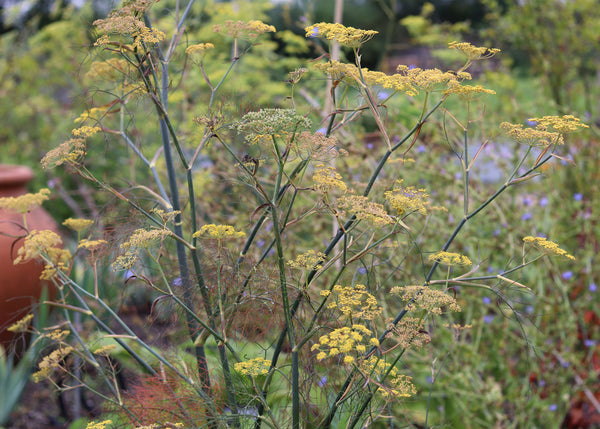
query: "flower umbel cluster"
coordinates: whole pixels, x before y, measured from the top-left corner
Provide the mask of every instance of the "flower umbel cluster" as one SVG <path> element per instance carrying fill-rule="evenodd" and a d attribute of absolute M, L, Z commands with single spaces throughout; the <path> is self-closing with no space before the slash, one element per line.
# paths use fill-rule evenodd
<path fill-rule="evenodd" d="M 234 126 L 238 133 L 245 135 L 245 139 L 250 143 L 255 143 L 266 136 L 268 137 L 285 134 L 294 133 L 302 129 L 308 128 L 311 123 L 309 119 L 296 113 L 294 109 L 262 109 L 256 112 L 250 112 L 243 116 L 242 120 L 237 123 Z"/>
<path fill-rule="evenodd" d="M 120 8 L 112 11 L 107 18 L 94 21 L 94 25 L 102 32 L 106 33 L 95 42 L 96 46 L 105 45 L 111 42 L 109 34 L 124 36 L 130 36 L 133 40 L 133 48 L 141 49 L 144 45 L 158 43 L 165 39 L 166 35 L 161 31 L 154 28 L 148 28 L 142 19 L 143 15 L 154 1 L 152 0 L 134 0 L 136 1 L 127 2 Z"/>
<path fill-rule="evenodd" d="M 331 309 L 336 308 L 340 310 L 343 315 L 351 320 L 360 318 L 366 320 L 372 320 L 382 312 L 382 309 L 373 295 L 369 293 L 364 285 L 356 284 L 357 285 L 343 287 L 339 285 L 335 285 L 331 291 L 326 290 L 321 292 L 322 297 L 332 295 L 333 301 L 327 305 Z"/>
<path fill-rule="evenodd" d="M 240 373 L 246 375 L 255 376 L 268 374 L 271 365 L 271 361 L 260 357 L 245 361 L 234 364 L 234 369 Z"/>
<path fill-rule="evenodd" d="M 293 150 L 302 158 L 305 159 L 309 158 L 322 161 L 330 160 L 336 158 L 341 155 L 346 155 L 346 151 L 337 147 L 338 143 L 337 139 L 331 136 L 327 137 L 321 133 L 312 133 L 308 131 L 303 131 L 295 141 L 297 144 L 293 146 Z"/>
<path fill-rule="evenodd" d="M 313 175 L 314 189 L 321 194 L 327 194 L 336 189 L 344 193 L 347 189 L 346 184 L 342 181 L 342 177 L 333 166 L 326 166 L 323 164 L 316 165 L 316 170 Z"/>
<path fill-rule="evenodd" d="M 363 341 L 365 335 L 369 336 L 373 333 L 362 324 L 354 324 L 350 327 L 344 327 L 333 330 L 331 333 L 321 336 L 318 344 L 314 344 L 311 348 L 312 351 L 318 350 L 317 359 L 319 360 L 344 354 L 344 364 L 351 364 L 355 361 L 355 357 L 349 354 L 354 352 L 361 354 L 365 353 L 367 345 Z M 370 338 L 368 342 L 371 346 L 379 346 L 379 341 L 375 338 Z"/>
<path fill-rule="evenodd" d="M 295 260 L 288 261 L 288 265 L 293 268 L 307 269 L 312 270 L 319 270 L 323 267 L 321 264 L 325 261 L 327 257 L 324 253 L 315 251 L 311 249 L 305 253 L 297 256 Z"/>
<path fill-rule="evenodd" d="M 59 235 L 52 231 L 48 230 L 40 230 L 42 231 L 32 230 L 25 238 L 23 245 L 18 251 L 17 256 L 13 263 L 16 264 L 25 262 L 36 259 L 44 259 L 47 263 L 40 277 L 45 280 L 52 278 L 56 273 L 57 269 L 64 270 L 71 258 L 71 254 L 69 250 L 61 249 L 62 241 Z"/>
<path fill-rule="evenodd" d="M 524 242 L 532 245 L 536 248 L 544 253 L 551 255 L 555 255 L 567 258 L 568 259 L 575 260 L 575 257 L 571 255 L 565 250 L 560 248 L 558 244 L 543 237 L 538 237 L 528 236 L 523 238 Z"/>
<path fill-rule="evenodd" d="M 466 72 L 461 72 L 457 73 L 451 72 L 443 72 L 438 69 L 422 69 L 415 67 L 412 68 L 405 65 L 399 65 L 397 71 L 401 76 L 405 76 L 410 82 L 413 87 L 424 92 L 430 92 L 443 89 L 452 84 L 457 84 L 461 81 L 471 79 L 471 75 Z"/>
<path fill-rule="evenodd" d="M 88 228 L 95 223 L 94 222 L 93 220 L 74 218 L 67 218 L 63 223 L 63 225 L 77 232 L 81 232 Z"/>
<path fill-rule="evenodd" d="M 460 312 L 461 308 L 457 303 L 455 299 L 442 291 L 436 290 L 426 286 L 421 286 L 416 285 L 412 286 L 398 286 L 391 288 L 390 293 L 400 295 L 402 300 L 408 302 L 407 307 L 408 311 L 424 310 L 438 315 L 442 313 L 442 308 L 447 308 L 452 311 L 456 312 Z"/>
<path fill-rule="evenodd" d="M 62 362 L 73 350 L 73 348 L 69 346 L 65 347 L 60 347 L 59 349 L 55 350 L 48 355 L 43 357 L 42 361 L 39 364 L 39 369 L 36 373 L 32 374 L 32 378 L 36 383 L 41 381 L 51 376 L 55 369 L 60 368 Z"/>
<path fill-rule="evenodd" d="M 236 231 L 234 227 L 230 225 L 222 225 L 208 224 L 203 226 L 197 231 L 193 235 L 194 238 L 199 238 L 212 239 L 223 240 L 239 238 L 245 237 L 246 234 L 242 231 Z"/>
<path fill-rule="evenodd" d="M 86 154 L 86 148 L 85 139 L 81 138 L 73 138 L 64 142 L 57 147 L 47 152 L 47 154 L 42 158 L 41 163 L 44 168 L 53 168 L 61 165 L 65 163 L 75 165 L 80 164 Z"/>
<path fill-rule="evenodd" d="M 462 99 L 466 101 L 471 101 L 477 98 L 482 95 L 487 94 L 497 94 L 493 90 L 485 88 L 480 85 L 462 85 L 457 82 L 450 82 L 448 85 L 448 89 L 443 92 L 446 94 L 452 94 L 456 95 Z"/>
<path fill-rule="evenodd" d="M 386 337 L 397 341 L 400 347 L 404 349 L 413 348 L 420 348 L 425 344 L 429 343 L 431 340 L 429 333 L 423 329 L 423 321 L 421 318 L 409 317 L 404 317 L 398 324 L 389 326 L 388 328 L 389 332 Z"/>
<path fill-rule="evenodd" d="M 583 128 L 589 128 L 586 124 L 581 123 L 581 120 L 571 115 L 565 115 L 563 116 L 546 116 L 539 118 L 530 118 L 528 121 L 536 123 L 536 128 L 542 130 L 546 130 L 550 129 L 562 134 L 572 133 L 578 131 Z"/>
<path fill-rule="evenodd" d="M 378 385 L 380 394 L 385 397 L 409 397 L 415 395 L 417 391 L 411 380 L 411 377 L 398 373 L 398 371 L 380 357 L 374 355 L 360 363 L 359 368 L 365 377 Z M 381 383 L 385 378 L 385 385 Z"/>
<path fill-rule="evenodd" d="M 30 313 L 25 316 L 16 322 L 9 326 L 9 327 L 5 329 L 10 332 L 16 333 L 20 333 L 24 332 L 28 329 L 30 324 L 33 319 L 33 314 Z"/>
<path fill-rule="evenodd" d="M 124 253 L 118 256 L 112 265 L 115 270 L 124 270 L 132 268 L 139 256 L 140 249 L 148 249 L 156 244 L 156 242 L 171 234 L 170 230 L 162 229 L 152 229 L 148 230 L 144 229 L 138 229 L 130 236 L 129 240 L 121 244 L 120 247 Z"/>
<path fill-rule="evenodd" d="M 497 48 L 477 47 L 467 42 L 458 42 L 454 41 L 448 44 L 449 49 L 454 49 L 458 51 L 464 55 L 467 59 L 472 60 L 476 60 L 487 59 L 492 57 L 501 50 Z"/>
<path fill-rule="evenodd" d="M 41 206 L 43 202 L 49 200 L 50 190 L 48 189 L 42 189 L 36 193 L 29 193 L 15 197 L 4 197 L 0 198 L 0 209 L 6 209 L 13 210 L 19 213 L 24 214 L 32 210 L 37 207 Z"/>
<path fill-rule="evenodd" d="M 247 22 L 228 20 L 223 24 L 213 25 L 213 32 L 224 34 L 235 39 L 241 39 L 252 40 L 257 38 L 258 36 L 267 32 L 275 32 L 276 28 L 272 25 L 268 25 L 258 20 L 252 20 Z"/>
<path fill-rule="evenodd" d="M 214 44 L 210 43 L 199 43 L 201 44 L 196 44 L 188 46 L 184 52 L 188 55 L 201 55 L 208 50 L 213 49 L 214 49 Z"/>
<path fill-rule="evenodd" d="M 312 25 L 305 28 L 306 37 L 315 36 L 340 43 L 340 45 L 355 49 L 359 48 L 362 44 L 371 39 L 375 35 L 379 32 L 372 30 L 364 30 L 351 27 L 336 23 L 328 23 L 322 22 L 317 24 Z"/>
<path fill-rule="evenodd" d="M 72 130 L 72 131 L 73 136 L 80 138 L 85 138 L 90 137 L 96 134 L 102 130 L 100 127 L 83 126 Z"/>
<path fill-rule="evenodd" d="M 436 262 L 443 265 L 450 266 L 454 266 L 458 265 L 463 266 L 469 266 L 473 264 L 468 257 L 457 253 L 443 251 L 439 251 L 435 253 L 428 256 L 428 260 L 431 262 Z"/>
<path fill-rule="evenodd" d="M 402 181 L 398 181 L 393 190 L 385 192 L 385 198 L 390 205 L 396 212 L 400 216 L 406 215 L 415 212 L 419 213 L 426 216 L 430 207 L 429 196 L 425 189 L 417 189 L 411 186 L 406 188 L 401 186 Z"/>
<path fill-rule="evenodd" d="M 376 227 L 380 227 L 394 223 L 394 219 L 387 213 L 383 205 L 378 203 L 370 202 L 367 197 L 355 195 L 346 195 L 339 198 L 337 202 L 339 209 L 343 211 L 346 210 L 354 214 L 358 220 L 364 220 Z"/>
<path fill-rule="evenodd" d="M 533 128 L 523 128 L 523 124 L 514 124 L 506 122 L 502 122 L 500 126 L 505 132 L 510 137 L 517 142 L 531 146 L 542 147 L 557 144 L 564 145 L 564 138 L 560 133 L 538 128 L 537 126 Z"/>
<path fill-rule="evenodd" d="M 336 60 L 331 60 L 324 63 L 316 63 L 315 68 L 320 71 L 329 76 L 334 83 L 334 84 L 343 81 L 350 85 L 360 82 L 360 73 L 358 68 L 352 64 L 340 62 Z M 368 69 L 363 69 L 363 75 L 368 73 Z"/>

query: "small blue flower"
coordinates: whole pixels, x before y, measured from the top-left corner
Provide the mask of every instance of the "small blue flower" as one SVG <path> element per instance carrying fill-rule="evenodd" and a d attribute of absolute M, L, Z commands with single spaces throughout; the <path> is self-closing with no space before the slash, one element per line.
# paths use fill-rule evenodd
<path fill-rule="evenodd" d="M 579 193 L 575 193 L 573 196 L 573 199 L 576 201 L 582 201 L 583 199 L 583 194 Z"/>
<path fill-rule="evenodd" d="M 320 133 L 324 135 L 325 135 L 327 131 L 327 127 L 323 127 L 319 128 L 316 132 L 316 133 Z"/>
<path fill-rule="evenodd" d="M 388 92 L 384 91 L 380 91 L 377 95 L 377 98 L 380 100 L 385 100 L 391 95 Z"/>
<path fill-rule="evenodd" d="M 178 277 L 174 279 L 172 283 L 174 287 L 175 286 L 180 286 L 182 285 L 182 281 L 180 277 Z"/>
<path fill-rule="evenodd" d="M 527 125 L 531 127 L 533 127 L 537 125 L 537 122 L 536 121 L 528 120 L 530 119 L 526 120 Z"/>
<path fill-rule="evenodd" d="M 324 376 L 317 382 L 317 386 L 321 388 L 322 388 L 326 385 L 328 380 L 326 376 Z"/>
<path fill-rule="evenodd" d="M 484 317 L 484 323 L 488 324 L 492 323 L 495 317 L 494 315 L 487 315 L 485 316 Z"/>
<path fill-rule="evenodd" d="M 312 33 L 307 37 L 312 38 L 317 37 L 319 33 L 319 31 L 318 27 L 314 27 L 316 28 L 313 28 Z"/>
<path fill-rule="evenodd" d="M 542 207 L 546 207 L 548 204 L 548 198 L 544 197 L 542 197 L 539 201 L 539 205 Z"/>
<path fill-rule="evenodd" d="M 535 308 L 531 305 L 527 305 L 529 306 L 526 306 L 526 313 L 530 314 L 533 313 L 534 309 Z"/>
<path fill-rule="evenodd" d="M 550 404 L 548 408 L 549 410 L 549 411 L 553 412 L 557 410 L 557 405 L 555 404 Z"/>
<path fill-rule="evenodd" d="M 572 278 L 573 276 L 573 272 L 571 271 L 566 271 L 562 273 L 562 277 L 564 280 L 568 280 Z"/>
<path fill-rule="evenodd" d="M 413 64 L 410 64 L 408 67 L 409 70 L 412 70 L 416 68 L 417 67 Z"/>
<path fill-rule="evenodd" d="M 432 382 L 433 384 L 433 378 L 431 376 L 427 376 L 426 379 L 427 383 L 431 384 Z"/>
<path fill-rule="evenodd" d="M 422 144 L 420 145 L 416 148 L 417 153 L 423 153 L 427 150 L 426 149 L 425 145 Z"/>
<path fill-rule="evenodd" d="M 594 347 L 596 346 L 597 342 L 595 340 L 587 339 L 585 340 L 584 341 L 584 345 L 589 348 Z"/>
<path fill-rule="evenodd" d="M 530 206 L 532 205 L 532 201 L 531 197 L 525 196 L 522 201 L 525 206 Z"/>
<path fill-rule="evenodd" d="M 137 276 L 133 270 L 129 269 L 123 273 L 122 278 L 126 281 L 132 278 L 138 277 Z"/>
<path fill-rule="evenodd" d="M 363 275 L 367 273 L 367 269 L 364 267 L 360 267 L 359 266 L 358 273 Z"/>
<path fill-rule="evenodd" d="M 373 143 L 367 143 L 366 145 L 367 149 L 373 149 L 374 145 Z"/>
<path fill-rule="evenodd" d="M 567 361 L 565 361 L 561 363 L 562 367 L 564 368 L 568 368 L 570 365 L 571 364 Z"/>
<path fill-rule="evenodd" d="M 540 379 L 538 382 L 538 386 L 541 387 L 547 386 L 546 385 L 546 381 L 544 379 Z"/>
<path fill-rule="evenodd" d="M 496 228 L 493 233 L 494 236 L 499 236 L 501 234 L 501 230 L 500 228 Z"/>
<path fill-rule="evenodd" d="M 534 217 L 533 216 L 531 213 L 527 212 L 521 216 L 521 220 L 525 221 L 530 220 Z"/>
<path fill-rule="evenodd" d="M 495 270 L 493 266 L 489 266 L 487 269 L 488 274 L 489 273 L 493 273 Z"/>
<path fill-rule="evenodd" d="M 491 303 L 491 301 L 492 301 L 490 297 L 485 296 L 485 297 L 482 298 L 482 302 L 487 305 Z"/>
<path fill-rule="evenodd" d="M 591 292 L 596 292 L 597 290 L 597 285 L 593 282 L 589 284 L 588 289 Z"/>
<path fill-rule="evenodd" d="M 265 240 L 261 239 L 260 239 L 256 241 L 256 244 L 258 248 L 262 248 L 265 244 L 266 243 Z"/>

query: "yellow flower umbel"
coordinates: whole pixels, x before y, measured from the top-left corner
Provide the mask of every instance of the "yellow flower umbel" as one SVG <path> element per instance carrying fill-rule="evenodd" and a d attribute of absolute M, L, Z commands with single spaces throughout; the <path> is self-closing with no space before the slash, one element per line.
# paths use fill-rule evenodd
<path fill-rule="evenodd" d="M 33 314 L 28 314 L 22 318 L 5 329 L 10 332 L 16 333 L 20 333 L 24 332 L 29 328 L 30 324 L 33 319 Z"/>
<path fill-rule="evenodd" d="M 342 155 L 348 154 L 345 150 L 338 148 L 338 141 L 334 136 L 327 137 L 321 133 L 314 133 L 307 131 L 303 131 L 295 140 L 292 149 L 297 155 L 303 159 L 308 159 L 308 158 L 321 161 L 326 161 L 334 159 Z"/>
<path fill-rule="evenodd" d="M 364 30 L 335 23 L 336 24 L 322 22 L 305 28 L 306 37 L 317 37 L 332 41 L 338 42 L 340 45 L 355 49 L 359 49 L 362 44 L 371 39 L 375 35 L 379 32 L 372 30 Z"/>
<path fill-rule="evenodd" d="M 165 33 L 154 28 L 150 28 L 146 26 L 143 20 L 143 16 L 154 1 L 144 0 L 135 0 L 126 3 L 120 8 L 112 11 L 107 18 L 94 21 L 93 25 L 105 34 L 96 41 L 95 45 L 105 45 L 111 42 L 109 34 L 129 37 L 133 39 L 132 49 L 142 49 L 144 45 L 148 45 L 158 43 L 166 38 Z"/>
<path fill-rule="evenodd" d="M 536 128 L 542 130 L 553 130 L 558 133 L 565 134 L 578 131 L 583 128 L 589 128 L 586 124 L 581 123 L 579 119 L 571 115 L 566 115 L 562 116 L 546 116 L 539 118 L 530 118 L 529 122 L 536 122 Z"/>
<path fill-rule="evenodd" d="M 379 388 L 378 393 L 385 397 L 393 397 L 395 398 L 410 397 L 416 394 L 416 389 L 412 382 L 412 378 L 403 374 L 399 374 L 395 367 L 390 369 L 391 365 L 378 356 L 373 355 L 364 361 L 360 363 L 359 368 L 364 377 L 368 380 L 377 384 Z"/>
<path fill-rule="evenodd" d="M 337 201 L 338 207 L 341 211 L 346 210 L 354 214 L 358 220 L 364 220 L 376 227 L 382 227 L 394 223 L 394 219 L 387 213 L 383 205 L 373 202 L 369 202 L 367 197 L 354 195 L 342 196 Z"/>
<path fill-rule="evenodd" d="M 448 85 L 448 89 L 444 91 L 444 94 L 453 94 L 466 101 L 471 101 L 485 94 L 497 94 L 493 90 L 485 88 L 480 85 L 462 85 L 457 82 L 450 82 Z"/>
<path fill-rule="evenodd" d="M 112 265 L 115 270 L 123 269 L 124 270 L 132 268 L 138 258 L 140 249 L 148 249 L 156 244 L 156 242 L 171 234 L 170 230 L 162 229 L 153 229 L 149 230 L 141 229 L 137 229 L 130 237 L 128 241 L 121 244 L 120 247 L 124 252 L 123 254 L 119 255 Z"/>
<path fill-rule="evenodd" d="M 431 262 L 436 262 L 443 265 L 450 266 L 454 266 L 458 265 L 463 266 L 468 266 L 473 265 L 469 258 L 461 254 L 443 251 L 439 251 L 435 253 L 428 256 L 428 260 Z"/>
<path fill-rule="evenodd" d="M 354 363 L 356 359 L 352 354 L 364 354 L 367 349 L 367 344 L 363 341 L 365 335 L 369 336 L 373 333 L 362 324 L 354 324 L 350 327 L 344 327 L 333 330 L 331 333 L 324 335 L 319 338 L 319 343 L 315 344 L 311 347 L 311 351 L 318 351 L 316 358 L 319 360 L 340 355 L 345 355 L 343 361 L 346 365 Z M 368 344 L 376 347 L 380 345 L 376 338 L 370 338 Z"/>
<path fill-rule="evenodd" d="M 452 311 L 460 312 L 461 308 L 457 303 L 455 299 L 442 291 L 432 289 L 426 286 L 418 286 L 396 286 L 391 289 L 390 293 L 399 295 L 403 301 L 409 302 L 406 308 L 410 311 L 423 310 L 436 314 L 442 314 L 442 308 L 447 308 Z"/>
<path fill-rule="evenodd" d="M 42 158 L 41 163 L 44 168 L 54 168 L 63 164 L 79 165 L 86 155 L 86 146 L 85 139 L 81 138 L 73 138 L 64 142 L 57 147 L 47 152 L 47 154 Z"/>
<path fill-rule="evenodd" d="M 0 198 L 0 209 L 6 209 L 13 210 L 19 213 L 24 214 L 32 210 L 37 207 L 41 206 L 43 202 L 49 199 L 50 189 L 42 189 L 36 193 L 29 193 L 15 197 L 4 197 Z"/>
<path fill-rule="evenodd" d="M 419 213 L 426 216 L 430 207 L 429 200 L 429 195 L 427 194 L 425 189 L 417 189 L 411 186 L 405 188 L 401 186 L 402 181 L 398 181 L 393 190 L 385 192 L 385 197 L 387 201 L 400 217 L 415 212 Z"/>
<path fill-rule="evenodd" d="M 268 374 L 269 370 L 271 366 L 271 361 L 263 358 L 255 358 L 250 360 L 241 362 L 234 364 L 234 369 L 240 373 L 246 375 L 255 376 Z"/>
<path fill-rule="evenodd" d="M 107 357 L 115 350 L 117 349 L 117 346 L 113 344 L 108 344 L 110 345 L 105 345 L 93 351 L 94 354 L 97 355 Z"/>
<path fill-rule="evenodd" d="M 67 218 L 63 223 L 63 225 L 77 232 L 81 232 L 88 228 L 95 223 L 94 222 L 93 220 L 92 220 L 76 218 Z"/>
<path fill-rule="evenodd" d="M 421 318 L 405 316 L 398 324 L 389 326 L 391 330 L 387 337 L 396 341 L 401 348 L 405 349 L 412 348 L 417 349 L 430 342 L 431 340 L 429 333 L 424 327 L 424 320 Z"/>
<path fill-rule="evenodd" d="M 466 72 L 453 73 L 455 72 L 444 72 L 438 69 L 429 69 L 411 68 L 405 65 L 401 65 L 397 67 L 397 72 L 408 80 L 413 88 L 413 90 L 408 92 L 411 95 L 416 95 L 416 90 L 421 90 L 428 93 L 446 88 L 452 83 L 458 83 L 464 80 L 471 80 L 471 75 Z"/>
<path fill-rule="evenodd" d="M 546 254 L 551 255 L 555 255 L 567 258 L 568 259 L 575 260 L 575 257 L 571 255 L 566 251 L 560 248 L 558 244 L 549 240 L 544 237 L 538 237 L 528 236 L 523 239 L 524 243 L 527 243 L 532 245 L 539 250 Z"/>
<path fill-rule="evenodd" d="M 36 373 L 32 374 L 32 378 L 36 383 L 51 376 L 55 369 L 61 368 L 61 363 L 65 357 L 67 357 L 73 350 L 73 348 L 69 346 L 65 347 L 61 346 L 59 349 L 55 350 L 48 355 L 43 357 L 42 361 L 39 364 L 39 369 Z"/>
<path fill-rule="evenodd" d="M 103 420 L 105 421 L 97 422 L 92 422 L 88 423 L 85 429 L 106 429 L 108 425 L 112 425 L 112 420 Z"/>
<path fill-rule="evenodd" d="M 46 280 L 52 278 L 56 273 L 57 269 L 64 270 L 71 258 L 71 253 L 67 250 L 61 248 L 62 240 L 55 232 L 48 230 L 37 231 L 33 229 L 25 238 L 23 245 L 18 251 L 17 256 L 13 263 L 15 264 L 27 262 L 28 260 L 42 259 L 47 262 L 40 278 Z"/>
<path fill-rule="evenodd" d="M 295 260 L 288 261 L 288 265 L 293 268 L 306 269 L 313 270 L 319 270 L 323 267 L 321 264 L 325 261 L 327 257 L 324 253 L 313 250 L 310 250 L 305 253 L 298 255 Z"/>
<path fill-rule="evenodd" d="M 259 20 L 252 20 L 247 22 L 228 20 L 223 24 L 213 25 L 213 32 L 224 34 L 235 39 L 255 40 L 260 35 L 269 32 L 276 32 L 276 28 L 274 26 L 266 24 Z"/>
<path fill-rule="evenodd" d="M 500 126 L 508 136 L 517 142 L 531 146 L 540 147 L 544 147 L 556 144 L 564 145 L 564 138 L 560 133 L 556 132 L 548 131 L 544 129 L 540 129 L 536 127 L 532 128 L 523 128 L 523 124 L 514 124 L 506 122 L 502 122 Z"/>
<path fill-rule="evenodd" d="M 72 130 L 72 133 L 74 137 L 81 138 L 85 138 L 93 136 L 103 130 L 99 127 L 82 126 L 82 127 L 77 128 Z"/>
<path fill-rule="evenodd" d="M 229 225 L 221 225 L 209 224 L 203 226 L 197 231 L 193 235 L 194 238 L 215 239 L 220 241 L 230 239 L 241 238 L 247 235 L 242 231 L 236 231 L 234 227 Z"/>
<path fill-rule="evenodd" d="M 300 131 L 309 127 L 311 123 L 309 119 L 301 115 L 296 113 L 294 109 L 262 109 L 255 112 L 250 112 L 244 115 L 242 119 L 233 126 L 238 133 L 244 135 L 247 142 L 254 144 L 266 138 L 270 140 L 275 136 L 286 136 Z"/>
<path fill-rule="evenodd" d="M 497 48 L 477 47 L 467 42 L 458 42 L 454 41 L 448 44 L 449 49 L 454 49 L 458 51 L 466 57 L 467 59 L 472 61 L 475 60 L 487 59 L 492 57 L 501 50 Z"/>
<path fill-rule="evenodd" d="M 520 124 L 513 124 L 505 122 L 501 124 L 501 128 L 506 132 L 506 134 L 518 142 L 533 146 L 545 147 L 556 144 L 564 144 L 564 134 L 572 133 L 584 128 L 589 128 L 586 124 L 581 123 L 579 119 L 571 115 L 566 115 L 562 116 L 546 116 L 539 118 L 530 118 L 529 121 L 535 123 L 535 127 L 525 128 Z"/>
<path fill-rule="evenodd" d="M 356 285 L 343 287 L 337 284 L 333 287 L 332 292 L 328 291 L 322 291 L 320 295 L 325 296 L 332 295 L 333 301 L 327 305 L 331 309 L 335 308 L 339 309 L 343 315 L 351 320 L 360 318 L 366 320 L 372 320 L 382 312 L 382 308 L 379 306 L 375 297 L 367 291 L 364 285 L 358 284 Z"/>
<path fill-rule="evenodd" d="M 214 44 L 210 43 L 199 43 L 201 44 L 196 44 L 188 46 L 185 51 L 186 54 L 191 56 L 192 55 L 203 55 L 207 50 L 214 49 Z"/>
<path fill-rule="evenodd" d="M 325 195 L 334 190 L 338 190 L 344 193 L 347 189 L 347 185 L 343 182 L 342 177 L 332 166 L 326 166 L 323 164 L 318 164 L 313 175 L 314 189 L 318 192 Z"/>

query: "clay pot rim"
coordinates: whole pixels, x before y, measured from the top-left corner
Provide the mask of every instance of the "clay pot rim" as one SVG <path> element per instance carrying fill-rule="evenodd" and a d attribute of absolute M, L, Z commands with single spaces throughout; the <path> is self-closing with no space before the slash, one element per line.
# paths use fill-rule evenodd
<path fill-rule="evenodd" d="M 26 166 L 22 165 L 18 165 L 0 164 L 0 185 L 6 186 L 23 184 L 29 182 L 34 178 L 34 174 L 32 169 Z"/>

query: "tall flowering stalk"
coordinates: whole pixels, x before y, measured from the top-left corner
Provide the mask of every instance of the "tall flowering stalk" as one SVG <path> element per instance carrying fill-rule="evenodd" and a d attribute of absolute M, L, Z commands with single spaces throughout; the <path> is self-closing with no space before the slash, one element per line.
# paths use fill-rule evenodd
<path fill-rule="evenodd" d="M 193 7 L 191 0 L 177 17 L 171 38 L 152 26 L 149 0 L 131 1 L 96 24 L 103 33 L 96 46 L 113 57 L 93 66 L 97 74 L 121 77 L 109 103 L 91 108 L 78 119 L 82 123 L 69 140 L 47 154 L 42 162 L 47 168 L 65 164 L 141 216 L 142 221 L 119 245 L 111 267 L 141 281 L 164 301 L 171 301 L 184 315 L 188 338 L 184 345 L 194 352 L 195 369 L 143 341 L 105 299 L 96 264 L 110 245 L 106 239 L 82 234 L 88 223 L 68 222 L 78 233 L 80 253 L 88 250 L 94 272 L 94 292 L 75 281 L 70 256 L 56 259 L 55 245 L 44 247 L 33 231 L 20 260 L 40 257 L 47 262 L 47 277 L 53 279 L 65 299 L 61 304 L 74 346 L 61 337 L 59 349 L 47 358 L 38 377 L 51 377 L 60 356 L 75 354 L 101 368 L 71 316 L 74 311 L 88 318 L 135 361 L 140 369 L 162 380 L 170 396 L 197 394 L 201 409 L 190 410 L 188 397 L 175 401 L 175 416 L 188 426 L 231 424 L 235 427 L 330 427 L 343 421 L 348 428 L 369 423 L 392 404 L 414 396 L 417 390 L 410 375 L 400 366 L 407 349 L 417 349 L 430 341 L 427 326 L 432 318 L 461 310 L 458 300 L 448 292 L 452 284 L 492 289 L 488 282 L 501 281 L 512 287 L 526 287 L 508 277 L 546 254 L 571 256 L 553 242 L 526 236 L 521 263 L 495 276 L 477 275 L 478 262 L 454 248 L 464 227 L 510 187 L 529 179 L 555 156 L 554 150 L 566 140 L 564 136 L 585 126 L 570 116 L 536 118 L 535 130 L 505 123 L 506 134 L 529 148 L 502 185 L 483 202 L 475 202 L 470 193 L 472 167 L 484 147 L 472 157 L 469 153 L 470 104 L 494 91 L 478 85 L 466 85 L 472 63 L 494 56 L 498 50 L 454 42 L 448 47 L 464 55 L 465 63 L 457 72 L 401 66 L 391 75 L 362 67 L 360 49 L 377 32 L 321 22 L 305 28 L 307 37 L 337 42 L 354 51 L 355 64 L 324 59 L 311 70 L 297 69 L 289 74 L 292 108 L 264 108 L 227 118 L 216 97 L 259 39 L 276 30 L 260 21 L 227 21 L 214 27 L 214 39 L 182 46 L 184 23 Z M 463 171 L 462 216 L 444 237 L 444 230 L 423 242 L 417 230 L 445 209 L 435 204 L 428 190 L 404 183 L 399 174 L 383 174 L 390 165 L 403 161 L 436 111 L 452 96 L 467 102 L 465 123 L 452 116 L 461 131 L 462 149 L 457 151 Z M 87 147 L 101 131 L 112 144 L 123 143 L 152 180 L 125 188 L 94 174 L 94 160 L 86 158 Z M 200 130 L 193 138 L 178 129 L 177 107 L 170 99 L 178 54 L 199 70 L 208 99 L 194 122 Z M 323 74 L 332 81 L 333 113 L 324 119 L 326 133 L 315 133 L 310 111 L 303 112 L 293 90 L 307 74 Z M 383 144 L 363 177 L 350 179 L 365 171 L 350 158 L 357 145 L 342 140 L 360 114 L 373 117 Z M 383 110 L 392 97 L 421 100 L 420 113 L 403 137 L 393 138 Z M 135 107 L 132 102 L 152 106 L 155 116 L 157 145 L 137 142 L 126 124 Z M 113 398 L 135 425 L 147 424 L 145 417 L 128 405 L 109 370 L 102 373 Z M 231 51 L 229 66 L 217 77 L 208 66 L 223 40 Z M 205 183 L 194 165 L 205 156 L 218 165 Z M 418 277 L 401 269 L 418 252 L 423 272 Z M 324 213 L 336 223 L 333 238 L 319 226 Z M 223 203 L 215 213 L 201 209 L 203 200 L 213 198 Z M 375 272 L 375 281 L 360 283 L 354 280 L 360 270 Z M 165 370 L 188 390 L 166 382 Z M 542 253 L 533 258 L 527 250 L 529 244 Z M 380 88 L 390 92 L 383 100 L 375 95 Z M 320 400 L 313 399 L 321 388 L 329 392 Z M 407 242 L 406 248 L 397 250 L 400 237 Z M 97 314 L 99 308 L 113 323 Z M 101 352 L 110 357 L 112 348 Z"/>

